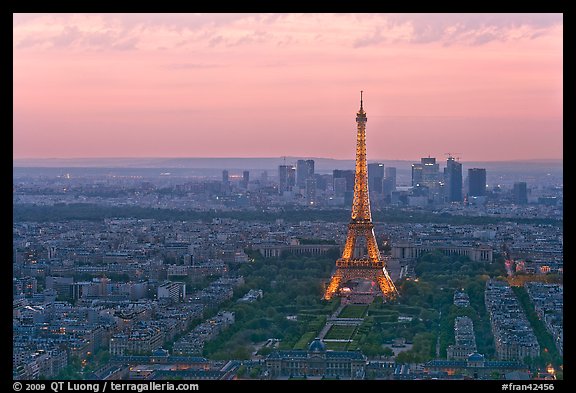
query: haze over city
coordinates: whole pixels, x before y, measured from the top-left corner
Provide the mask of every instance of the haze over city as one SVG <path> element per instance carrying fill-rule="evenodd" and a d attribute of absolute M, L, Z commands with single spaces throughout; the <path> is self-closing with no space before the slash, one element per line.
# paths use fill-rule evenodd
<path fill-rule="evenodd" d="M 354 159 L 355 128 L 354 115 L 358 108 L 360 90 L 364 90 L 369 159 L 412 160 L 431 154 L 440 157 L 449 150 L 467 161 L 490 161 L 536 159 L 562 159 L 563 53 L 563 14 L 216 14 L 14 14 L 13 37 L 13 152 L 14 158 L 149 157 L 272 157 L 291 156 Z"/>

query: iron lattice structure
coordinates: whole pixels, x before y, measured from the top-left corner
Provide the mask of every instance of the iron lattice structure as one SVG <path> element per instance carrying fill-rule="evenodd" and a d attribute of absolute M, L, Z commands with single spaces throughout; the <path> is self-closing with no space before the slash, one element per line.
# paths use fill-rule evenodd
<path fill-rule="evenodd" d="M 353 279 L 362 278 L 376 282 L 383 295 L 387 300 L 397 297 L 397 290 L 386 269 L 385 259 L 381 257 L 375 235 L 371 215 L 369 195 L 366 153 L 366 126 L 367 118 L 363 106 L 362 91 L 361 93 L 361 105 L 356 117 L 357 127 L 356 159 L 354 193 L 352 207 L 351 220 L 348 226 L 348 233 L 342 256 L 336 262 L 336 269 L 325 292 L 324 299 L 329 300 L 337 293 L 342 284 Z M 359 256 L 354 253 L 361 238 L 365 240 L 367 255 Z"/>

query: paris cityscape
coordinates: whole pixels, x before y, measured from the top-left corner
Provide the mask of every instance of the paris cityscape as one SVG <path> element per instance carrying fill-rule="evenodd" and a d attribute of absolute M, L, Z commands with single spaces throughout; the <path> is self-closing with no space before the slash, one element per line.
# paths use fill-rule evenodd
<path fill-rule="evenodd" d="M 269 380 L 446 380 L 563 381 L 563 163 L 562 152 L 562 14 L 480 14 L 408 16 L 380 14 L 327 15 L 161 14 L 15 14 L 12 293 L 13 305 L 12 380 L 164 381 Z M 424 96 L 391 98 L 377 68 L 366 67 L 366 75 L 330 90 L 338 73 L 351 71 L 347 64 L 324 75 L 315 62 L 278 64 L 318 48 L 324 57 L 337 56 L 348 44 L 359 57 L 349 63 L 359 67 L 366 57 L 379 66 L 388 59 L 362 50 L 407 52 L 443 50 L 426 72 L 456 81 L 462 65 L 444 71 L 442 56 L 453 59 L 467 51 L 474 64 L 485 62 L 479 80 L 464 78 L 465 87 L 416 84 Z M 161 51 L 169 65 L 148 67 L 163 78 L 162 86 L 136 68 L 128 74 L 127 62 L 162 64 L 155 51 Z M 316 73 L 326 89 L 316 99 L 305 72 Z M 236 77 L 221 82 L 224 58 L 234 59 Z M 480 86 L 494 78 L 507 82 L 491 91 Z M 286 67 L 286 82 L 273 83 L 278 67 Z M 415 66 L 405 73 L 396 70 L 407 85 Z M 54 87 L 55 99 L 47 103 L 43 96 Z M 356 30 L 360 20 L 376 30 Z M 512 65 L 530 63 L 519 74 Z M 343 31 L 332 30 L 344 20 L 348 23 Z M 379 34 L 398 35 L 392 43 Z M 513 48 L 521 59 L 504 55 Z M 435 99 L 428 95 L 431 90 L 446 97 Z M 462 90 L 477 92 L 464 100 Z M 117 62 L 119 71 L 104 71 Z M 319 37 L 334 31 L 333 40 Z M 177 60 L 175 53 L 191 57 Z"/>

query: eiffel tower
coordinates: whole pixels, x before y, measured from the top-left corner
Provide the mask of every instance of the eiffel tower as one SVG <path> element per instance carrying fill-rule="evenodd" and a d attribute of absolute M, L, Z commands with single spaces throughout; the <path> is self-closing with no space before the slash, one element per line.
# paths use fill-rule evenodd
<path fill-rule="evenodd" d="M 336 262 L 336 269 L 325 292 L 324 299 L 329 300 L 335 295 L 343 284 L 350 280 L 360 278 L 376 282 L 385 299 L 391 299 L 397 296 L 397 290 L 386 269 L 386 264 L 380 254 L 374 232 L 374 227 L 371 216 L 368 183 L 366 153 L 366 126 L 367 118 L 363 107 L 362 90 L 361 92 L 361 105 L 356 117 L 357 127 L 356 159 L 354 193 L 352 207 L 351 220 L 348 226 L 348 233 L 342 256 Z M 364 241 L 367 251 L 367 255 L 360 255 L 361 242 L 360 238 Z"/>

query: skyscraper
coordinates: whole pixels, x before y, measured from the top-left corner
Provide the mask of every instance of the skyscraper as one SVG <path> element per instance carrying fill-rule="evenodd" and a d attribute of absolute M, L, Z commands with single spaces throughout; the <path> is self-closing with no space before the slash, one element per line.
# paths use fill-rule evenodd
<path fill-rule="evenodd" d="M 311 177 L 305 180 L 305 191 L 308 205 L 312 205 L 316 203 L 316 179 L 313 177 Z"/>
<path fill-rule="evenodd" d="M 367 165 L 368 169 L 368 183 L 369 191 L 372 195 L 372 193 L 381 194 L 382 192 L 382 184 L 384 177 L 384 164 L 380 163 L 371 163 Z"/>
<path fill-rule="evenodd" d="M 281 195 L 286 191 L 292 191 L 295 184 L 295 180 L 296 168 L 292 165 L 281 165 L 278 167 L 279 185 L 279 190 L 278 190 Z"/>
<path fill-rule="evenodd" d="M 306 180 L 310 178 L 314 178 L 314 160 L 298 160 L 296 167 L 296 185 L 300 188 L 304 188 L 306 184 Z"/>
<path fill-rule="evenodd" d="M 385 170 L 385 179 L 391 179 L 392 190 L 395 190 L 396 188 L 396 168 L 394 167 L 386 167 Z"/>
<path fill-rule="evenodd" d="M 527 204 L 528 202 L 527 182 L 517 182 L 513 184 L 512 194 L 513 198 L 513 202 L 516 204 Z"/>
<path fill-rule="evenodd" d="M 222 173 L 222 184 L 221 189 L 224 194 L 228 194 L 229 193 L 231 189 L 229 179 L 229 174 L 228 170 L 223 170 Z"/>
<path fill-rule="evenodd" d="M 486 168 L 469 168 L 468 171 L 468 196 L 485 196 L 486 188 Z"/>
<path fill-rule="evenodd" d="M 416 187 L 422 185 L 422 183 L 423 175 L 422 177 L 423 165 L 420 163 L 414 163 L 411 168 L 412 180 L 412 187 Z"/>
<path fill-rule="evenodd" d="M 246 171 L 243 171 L 242 185 L 245 189 L 246 188 L 248 187 L 249 179 L 249 171 L 245 170 Z"/>
<path fill-rule="evenodd" d="M 334 178 L 333 181 L 333 185 L 334 195 L 338 197 L 344 197 L 346 192 L 347 185 L 347 181 L 345 178 L 341 177 L 342 178 Z"/>
<path fill-rule="evenodd" d="M 333 170 L 333 180 L 340 178 L 342 178 L 346 179 L 346 191 L 354 192 L 355 175 L 355 171 L 353 170 Z"/>
<path fill-rule="evenodd" d="M 438 186 L 439 178 L 439 164 L 436 163 L 436 158 L 430 157 L 421 158 L 422 170 L 422 183 L 430 189 L 436 188 Z"/>
<path fill-rule="evenodd" d="M 462 164 L 458 162 L 450 155 L 447 160 L 447 165 L 444 171 L 446 196 L 446 200 L 449 202 L 462 202 Z"/>
<path fill-rule="evenodd" d="M 382 188 L 383 196 L 386 198 L 390 196 L 391 196 L 392 192 L 396 190 L 396 168 L 394 167 L 386 167 L 385 170 L 385 177 L 382 184 Z"/>
<path fill-rule="evenodd" d="M 412 186 L 419 188 L 420 192 L 424 191 L 426 193 L 432 195 L 437 195 L 440 189 L 440 179 L 439 164 L 436 163 L 436 158 L 430 157 L 421 158 L 421 162 L 412 164 Z"/>

